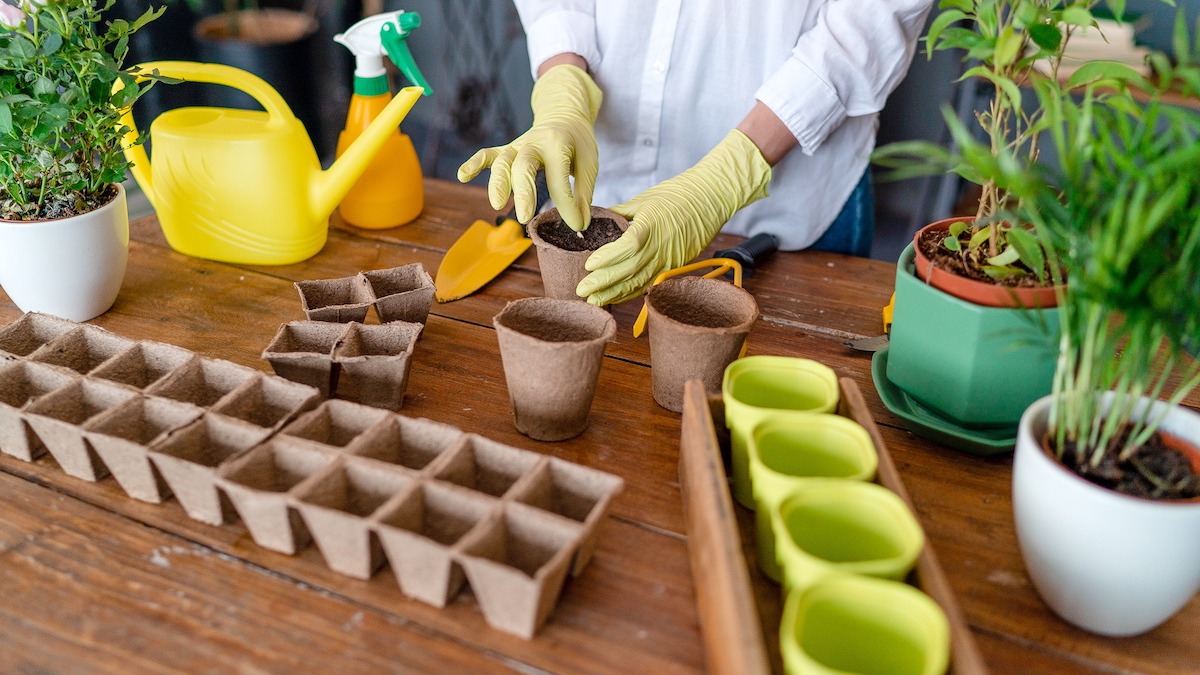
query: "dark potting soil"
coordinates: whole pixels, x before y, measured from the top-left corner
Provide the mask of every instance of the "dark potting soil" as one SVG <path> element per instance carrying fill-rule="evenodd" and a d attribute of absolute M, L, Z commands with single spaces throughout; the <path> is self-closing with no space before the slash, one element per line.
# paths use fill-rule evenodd
<path fill-rule="evenodd" d="M 616 222 L 609 218 L 593 218 L 588 228 L 578 233 L 570 228 L 561 220 L 550 221 L 540 224 L 538 228 L 538 233 L 547 243 L 567 251 L 593 251 L 608 243 L 616 240 L 623 234 Z"/>
<path fill-rule="evenodd" d="M 36 204 L 30 204 L 27 209 L 23 210 L 10 200 L 0 198 L 0 219 L 21 221 L 50 220 L 70 217 L 90 212 L 107 204 L 117 197 L 119 191 L 112 185 L 107 185 L 100 193 L 90 194 L 77 192 L 62 196 L 47 198 L 39 209 Z"/>
<path fill-rule="evenodd" d="M 1149 441 L 1135 452 L 1128 460 L 1118 462 L 1115 451 L 1105 455 L 1099 466 L 1093 467 L 1077 460 L 1073 443 L 1069 443 L 1063 458 L 1064 463 L 1075 472 L 1091 482 L 1127 495 L 1158 500 L 1184 499 L 1200 497 L 1200 474 L 1195 473 L 1188 457 L 1178 449 L 1167 446 L 1159 434 L 1155 434 Z M 1123 438 L 1116 443 L 1118 448 L 1123 444 Z"/>
<path fill-rule="evenodd" d="M 950 251 L 943 246 L 942 242 L 947 234 L 944 230 L 930 230 L 922 233 L 917 243 L 920 250 L 936 267 L 970 279 L 1001 286 L 1018 287 L 1035 287 L 1047 285 L 1042 283 L 1032 274 L 999 279 L 990 276 L 982 270 L 988 256 L 983 246 L 971 251 L 967 251 L 967 244 L 970 238 L 970 232 L 960 234 L 959 239 L 966 256 L 961 252 Z M 1019 268 L 1028 270 L 1023 264 L 1019 262 L 1014 264 Z"/>

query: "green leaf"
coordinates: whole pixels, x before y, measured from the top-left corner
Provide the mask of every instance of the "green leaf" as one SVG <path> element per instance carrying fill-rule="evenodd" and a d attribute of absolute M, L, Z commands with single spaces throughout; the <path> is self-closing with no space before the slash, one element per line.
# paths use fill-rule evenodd
<path fill-rule="evenodd" d="M 7 134 L 13 131 L 13 121 L 11 111 L 9 105 L 6 103 L 0 103 L 0 134 Z"/>
<path fill-rule="evenodd" d="M 1123 21 L 1126 4 L 1126 0 L 1107 0 L 1106 4 L 1112 13 L 1114 18 L 1119 21 Z"/>
<path fill-rule="evenodd" d="M 1185 12 L 1177 10 L 1173 28 L 1172 43 L 1172 48 L 1176 58 L 1181 65 L 1186 65 L 1189 61 L 1191 54 L 1191 47 L 1187 24 L 1185 18 Z"/>
<path fill-rule="evenodd" d="M 34 82 L 33 87 L 33 91 L 36 96 L 40 96 L 50 94 L 57 94 L 57 89 L 55 83 L 47 77 L 39 76 Z"/>
<path fill-rule="evenodd" d="M 1108 80 L 1129 83 L 1138 88 L 1149 90 L 1153 89 L 1151 83 L 1135 69 L 1125 64 L 1112 61 L 1095 60 L 1086 62 L 1075 71 L 1070 77 L 1067 85 L 1069 89 L 1074 89 L 1083 85 Z"/>
<path fill-rule="evenodd" d="M 1038 16 L 1038 8 L 1033 2 L 1019 2 L 1015 8 L 1015 12 L 1016 24 L 1020 27 L 1029 26 L 1037 22 Z"/>
<path fill-rule="evenodd" d="M 942 244 L 948 250 L 957 252 L 961 250 L 961 246 L 957 237 L 948 236 L 943 239 Z"/>
<path fill-rule="evenodd" d="M 1045 257 L 1042 247 L 1035 234 L 1023 228 L 1011 228 L 1007 233 L 1006 237 L 1011 250 L 1016 250 L 1020 260 L 1040 278 L 1043 276 L 1045 267 Z"/>
<path fill-rule="evenodd" d="M 966 71 L 959 79 L 964 80 L 974 77 L 981 77 L 993 83 L 1004 95 L 1008 99 L 1008 103 L 1014 109 L 1019 110 L 1021 107 L 1021 94 L 1018 85 L 1010 79 L 1002 78 L 986 68 L 982 66 L 976 66 Z"/>
<path fill-rule="evenodd" d="M 938 41 L 944 30 L 952 24 L 963 19 L 967 16 L 962 10 L 952 9 L 941 12 L 932 22 L 926 36 L 927 52 L 930 58 L 932 58 L 933 51 L 945 48 Z"/>
<path fill-rule="evenodd" d="M 1019 261 L 1019 255 L 1016 249 L 1009 245 L 999 254 L 986 259 L 988 263 L 998 266 L 1007 266 Z"/>
<path fill-rule="evenodd" d="M 981 266 L 983 272 L 993 279 L 1005 279 L 1023 275 L 1022 271 L 1011 267 L 1007 267 L 988 265 Z"/>
<path fill-rule="evenodd" d="M 50 33 L 43 41 L 39 51 L 42 55 L 52 55 L 56 53 L 63 44 L 63 37 L 56 33 Z"/>
<path fill-rule="evenodd" d="M 973 249 L 977 248 L 985 241 L 989 238 L 990 230 L 988 227 L 982 227 L 972 235 L 968 243 L 968 248 Z"/>
<path fill-rule="evenodd" d="M 1044 50 L 1051 52 L 1057 52 L 1062 40 L 1062 33 L 1058 26 L 1049 24 L 1039 24 L 1030 25 L 1027 30 L 1031 39 L 1036 45 Z"/>
<path fill-rule="evenodd" d="M 1001 31 L 997 39 L 993 61 L 997 66 L 1002 68 L 1012 63 L 1019 53 L 1024 41 L 1023 35 L 1015 30 L 1012 25 L 1007 25 Z"/>
<path fill-rule="evenodd" d="M 1094 20 L 1091 12 L 1083 5 L 1073 5 L 1062 10 L 1061 18 L 1062 22 L 1071 25 L 1082 27 L 1086 27 L 1091 26 Z"/>
<path fill-rule="evenodd" d="M 938 7 L 940 10 L 953 9 L 957 9 L 966 12 L 971 12 L 973 8 L 973 0 L 940 0 Z"/>
<path fill-rule="evenodd" d="M 969 229 L 971 225 L 971 221 L 958 221 L 951 224 L 948 230 L 950 235 L 956 238 L 961 234 Z"/>

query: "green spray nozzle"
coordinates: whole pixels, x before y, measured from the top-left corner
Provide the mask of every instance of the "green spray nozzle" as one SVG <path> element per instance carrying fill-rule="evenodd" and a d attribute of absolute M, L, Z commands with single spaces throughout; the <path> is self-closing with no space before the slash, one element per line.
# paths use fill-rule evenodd
<path fill-rule="evenodd" d="M 431 96 L 433 91 L 418 67 L 407 44 L 406 38 L 410 32 L 420 26 L 421 22 L 420 16 L 415 12 L 404 12 L 398 16 L 396 22 L 389 22 L 384 24 L 380 33 L 381 42 L 388 56 L 410 82 L 422 88 L 425 96 Z"/>

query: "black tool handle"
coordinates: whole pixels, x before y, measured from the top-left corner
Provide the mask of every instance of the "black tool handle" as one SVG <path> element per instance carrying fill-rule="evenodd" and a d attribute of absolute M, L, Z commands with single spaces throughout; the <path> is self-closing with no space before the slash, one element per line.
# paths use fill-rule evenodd
<path fill-rule="evenodd" d="M 738 261 L 741 265 L 744 278 L 752 275 L 756 265 L 764 261 L 767 257 L 778 249 L 778 240 L 774 235 L 767 233 L 760 233 L 731 248 L 717 252 L 713 257 L 720 258 L 728 258 Z"/>

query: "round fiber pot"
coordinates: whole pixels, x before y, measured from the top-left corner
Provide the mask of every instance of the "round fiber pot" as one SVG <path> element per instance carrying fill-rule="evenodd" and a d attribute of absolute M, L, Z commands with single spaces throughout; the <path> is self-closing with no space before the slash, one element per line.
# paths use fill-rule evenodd
<path fill-rule="evenodd" d="M 81 323 L 107 312 L 117 298 L 126 270 L 129 238 L 128 214 L 125 190 L 119 183 L 114 183 L 115 197 L 104 206 L 84 214 L 51 220 L 29 221 L 0 221 L 0 286 L 23 312 L 43 312 Z"/>
<path fill-rule="evenodd" d="M 615 321 L 607 311 L 586 303 L 548 298 L 527 298 L 509 303 L 493 320 L 497 333 L 506 381 L 518 431 L 536 440 L 557 441 L 575 437 L 585 430 L 605 347 L 615 334 Z"/>
<path fill-rule="evenodd" d="M 1157 627 L 1183 607 L 1200 588 L 1200 500 L 1152 500 L 1125 495 L 1090 482 L 1071 471 L 1044 450 L 1040 441 L 1047 433 L 1051 399 L 1048 395 L 1032 404 L 1020 421 L 1013 467 L 1013 507 L 1017 537 L 1025 565 L 1037 591 L 1049 607 L 1063 619 L 1085 630 L 1108 636 L 1135 636 Z M 1196 445 L 1200 438 L 1200 414 L 1175 405 L 1169 411 L 1160 429 L 1191 444 L 1193 466 L 1197 466 Z M 1169 406 L 1163 402 L 1154 402 L 1149 415 L 1158 416 Z"/>
<path fill-rule="evenodd" d="M 591 223 L 581 238 L 562 222 L 557 209 L 550 209 L 538 215 L 528 224 L 528 233 L 536 249 L 544 290 L 545 297 L 566 300 L 583 300 L 575 293 L 579 283 L 588 273 L 583 266 L 591 253 L 605 244 L 615 241 L 629 226 L 628 220 L 607 209 L 591 206 Z"/>
<path fill-rule="evenodd" d="M 719 394 L 725 369 L 738 355 L 752 326 L 759 316 L 758 306 L 752 295 L 743 289 L 724 281 L 697 277 L 680 277 L 667 280 L 651 288 L 647 296 L 653 397 L 659 405 L 674 412 L 682 412 L 684 383 L 690 379 L 700 379 L 709 394 Z"/>
<path fill-rule="evenodd" d="M 1049 308 L 1057 306 L 1056 286 L 1014 287 L 989 283 L 961 276 L 937 266 L 921 251 L 920 240 L 927 231 L 943 232 L 942 237 L 947 236 L 950 226 L 955 223 L 972 221 L 974 217 L 954 217 L 935 222 L 919 230 L 914 237 L 915 268 L 919 278 L 936 288 L 955 297 L 986 307 L 1015 308 Z"/>

